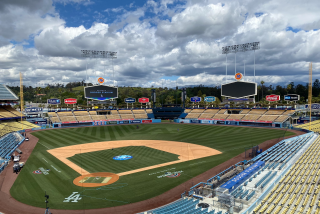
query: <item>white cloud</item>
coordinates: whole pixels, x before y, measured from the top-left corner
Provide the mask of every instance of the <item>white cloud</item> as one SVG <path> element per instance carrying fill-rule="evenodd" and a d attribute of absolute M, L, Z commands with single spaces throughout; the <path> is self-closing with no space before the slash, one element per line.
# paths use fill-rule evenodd
<path fill-rule="evenodd" d="M 293 81 L 300 82 L 308 82 L 308 61 L 314 61 L 314 78 L 320 78 L 319 70 L 320 66 L 320 54 L 318 50 L 320 45 L 320 31 L 306 31 L 302 30 L 298 32 L 286 31 L 288 27 L 299 28 L 307 30 L 317 28 L 320 21 L 320 16 L 315 8 L 320 4 L 316 1 L 311 1 L 309 5 L 295 0 L 285 8 L 283 1 L 273 1 L 259 2 L 251 0 L 241 1 L 229 1 L 223 4 L 216 0 L 188 1 L 184 4 L 180 1 L 169 0 L 155 1 L 150 0 L 142 7 L 133 7 L 134 9 L 115 8 L 113 12 L 118 13 L 117 18 L 113 23 L 104 23 L 97 21 L 88 29 L 81 25 L 74 27 L 67 27 L 64 22 L 55 11 L 53 6 L 46 1 L 41 5 L 34 6 L 27 4 L 0 5 L 0 17 L 10 17 L 11 23 L 0 22 L 0 26 L 9 31 L 0 32 L 0 72 L 3 77 L 2 82 L 19 81 L 18 75 L 20 71 L 25 73 L 25 81 L 30 84 L 37 82 L 49 83 L 54 82 L 81 81 L 86 77 L 86 60 L 80 57 L 80 49 L 118 51 L 118 58 L 114 60 L 115 76 L 117 85 L 146 86 L 162 86 L 162 77 L 178 76 L 177 85 L 196 85 L 200 84 L 216 86 L 225 80 L 225 56 L 221 52 L 222 46 L 238 44 L 256 41 L 261 41 L 261 49 L 256 52 L 256 80 L 272 84 L 281 84 Z M 113 83 L 113 72 L 111 60 L 93 59 L 88 61 L 88 76 L 100 76 L 105 74 L 107 80 Z M 246 63 L 246 72 L 248 80 L 253 80 L 253 52 L 237 53 L 237 71 L 243 71 L 243 64 Z M 35 48 L 24 48 L 20 45 L 8 44 L 10 40 L 24 40 L 34 36 Z M 228 54 L 228 79 L 231 80 L 234 73 L 234 54 Z M 168 87 L 175 86 L 175 80 L 165 80 L 164 84 Z M 85 1 L 67 1 L 59 0 L 68 3 Z M 108 18 L 105 12 L 100 19 Z M 156 14 L 153 18 L 149 13 Z M 103 14 L 98 10 L 96 14 Z M 260 17 L 254 14 L 261 13 Z M 17 33 L 18 29 L 22 34 Z"/>

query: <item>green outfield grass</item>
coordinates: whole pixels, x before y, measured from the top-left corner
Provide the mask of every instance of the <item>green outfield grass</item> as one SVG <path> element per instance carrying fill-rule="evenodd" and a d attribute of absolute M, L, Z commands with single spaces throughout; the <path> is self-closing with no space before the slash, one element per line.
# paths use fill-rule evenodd
<path fill-rule="evenodd" d="M 12 197 L 21 202 L 38 207 L 45 207 L 44 196 L 45 191 L 50 195 L 49 206 L 53 209 L 88 209 L 118 206 L 145 200 L 163 193 L 184 182 L 222 163 L 243 152 L 245 148 L 262 143 L 267 140 L 293 135 L 293 133 L 286 130 L 207 125 L 169 124 L 141 124 L 138 130 L 135 125 L 128 125 L 89 127 L 49 130 L 32 133 L 40 139 L 10 191 Z M 85 188 L 74 185 L 73 180 L 80 175 L 47 152 L 48 149 L 93 142 L 110 141 L 115 140 L 158 140 L 179 141 L 202 145 L 219 150 L 222 154 L 176 164 L 168 166 L 123 176 L 113 184 L 97 188 Z M 102 158 L 85 166 L 89 171 L 102 172 L 118 172 L 173 160 L 176 155 L 148 148 L 135 148 L 127 147 L 122 149 L 121 154 L 133 156 L 134 165 L 129 162 L 110 164 L 110 158 L 114 155 L 120 155 L 110 151 L 101 151 Z M 91 153 L 84 153 L 70 158 L 73 162 L 89 161 Z M 82 199 L 77 202 L 72 202 L 67 199 L 73 192 L 78 192 Z M 174 172 L 181 171 L 181 176 L 176 178 L 161 177 L 167 172 Z M 38 168 L 50 169 L 49 174 L 32 174 Z M 102 162 L 107 163 L 102 168 L 98 165 Z"/>
<path fill-rule="evenodd" d="M 158 150 L 143 146 L 132 146 L 128 147 L 116 148 L 112 150 L 106 150 L 94 152 L 77 154 L 69 158 L 68 159 L 87 171 L 91 173 L 98 172 L 106 172 L 119 173 L 132 170 L 146 167 L 172 161 L 179 160 L 177 155 Z M 112 158 L 119 155 L 130 155 L 134 158 L 127 160 L 119 161 Z"/>

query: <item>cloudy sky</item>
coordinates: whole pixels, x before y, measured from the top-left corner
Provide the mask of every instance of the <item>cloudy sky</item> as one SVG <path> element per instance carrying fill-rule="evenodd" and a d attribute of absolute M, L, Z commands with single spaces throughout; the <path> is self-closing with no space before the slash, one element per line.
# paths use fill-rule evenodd
<path fill-rule="evenodd" d="M 86 78 L 86 65 L 87 75 L 91 82 L 95 82 L 98 76 L 105 76 L 107 84 L 113 84 L 114 78 L 118 86 L 175 86 L 204 84 L 205 85 L 216 86 L 226 81 L 226 57 L 221 51 L 223 46 L 260 41 L 261 49 L 256 52 L 256 82 L 263 80 L 268 84 L 279 84 L 284 85 L 292 81 L 308 83 L 308 62 L 313 61 L 314 78 L 320 78 L 320 23 L 320 0 L 297 1 L 271 0 L 259 1 L 253 0 L 229 1 L 207 0 L 124 0 L 116 1 L 102 0 L 0 0 L 0 83 L 18 84 L 19 72 L 23 72 L 25 85 L 41 85 L 74 81 L 80 81 Z M 253 80 L 254 52 L 242 52 L 236 54 L 236 68 L 235 64 L 235 54 L 228 54 L 228 81 L 234 81 L 235 70 L 246 74 L 245 80 Z M 80 49 L 116 51 L 119 58 L 113 60 L 115 75 L 113 80 L 113 68 L 111 59 L 89 59 L 81 58 Z"/>

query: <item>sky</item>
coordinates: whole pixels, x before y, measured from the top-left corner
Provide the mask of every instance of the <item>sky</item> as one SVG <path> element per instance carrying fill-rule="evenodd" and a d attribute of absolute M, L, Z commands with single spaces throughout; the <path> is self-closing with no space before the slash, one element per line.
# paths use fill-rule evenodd
<path fill-rule="evenodd" d="M 0 83 L 11 85 L 19 85 L 19 72 L 23 74 L 24 85 L 40 86 L 84 80 L 96 84 L 98 77 L 104 77 L 108 85 L 151 87 L 170 87 L 192 85 L 220 86 L 222 83 L 234 81 L 235 72 L 243 72 L 245 81 L 264 81 L 266 85 L 285 85 L 291 82 L 304 84 L 308 82 L 309 62 L 313 62 L 313 80 L 320 77 L 320 23 L 320 0 L 303 1 L 299 0 L 267 0 L 263 1 L 249 0 L 230 0 L 226 1 L 208 0 L 123 0 L 117 1 L 101 0 L 0 0 Z M 232 45 L 248 43 L 249 42 L 260 42 L 260 50 L 245 52 L 231 53 L 227 55 L 222 54 L 222 47 Z M 81 57 L 81 50 L 117 51 L 117 59 L 88 59 Z M 254 79 L 254 57 L 256 77 Z"/>

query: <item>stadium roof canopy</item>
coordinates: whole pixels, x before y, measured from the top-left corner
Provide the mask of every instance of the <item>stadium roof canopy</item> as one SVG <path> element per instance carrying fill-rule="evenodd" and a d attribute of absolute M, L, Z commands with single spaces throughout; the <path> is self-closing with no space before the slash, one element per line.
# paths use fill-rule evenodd
<path fill-rule="evenodd" d="M 0 100 L 6 101 L 13 100 L 19 100 L 19 98 L 8 88 L 4 85 L 0 84 Z"/>

